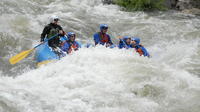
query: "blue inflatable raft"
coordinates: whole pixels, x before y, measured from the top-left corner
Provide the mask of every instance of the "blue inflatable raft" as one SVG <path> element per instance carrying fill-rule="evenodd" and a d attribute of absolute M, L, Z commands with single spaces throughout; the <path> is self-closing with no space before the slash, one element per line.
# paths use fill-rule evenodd
<path fill-rule="evenodd" d="M 50 46 L 49 48 L 48 42 L 45 42 L 45 43 L 41 45 L 36 48 L 35 57 L 35 61 L 36 59 L 37 66 L 43 65 L 53 61 L 58 60 L 62 57 L 58 55 L 59 54 L 54 51 L 53 50 Z M 63 36 L 65 37 L 61 37 L 61 41 L 63 41 L 67 40 L 67 37 Z"/>
<path fill-rule="evenodd" d="M 49 62 L 60 59 L 58 55 L 52 50 L 53 49 L 49 47 L 47 42 L 45 43 L 44 44 L 39 46 L 36 50 L 35 55 L 35 59 L 37 63 L 37 67 L 38 66 L 49 63 Z"/>

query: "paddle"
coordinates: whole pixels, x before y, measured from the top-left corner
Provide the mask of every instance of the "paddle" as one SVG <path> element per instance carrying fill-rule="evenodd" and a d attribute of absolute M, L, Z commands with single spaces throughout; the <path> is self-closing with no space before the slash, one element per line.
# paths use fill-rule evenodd
<path fill-rule="evenodd" d="M 24 51 L 14 56 L 9 59 L 10 64 L 15 64 L 20 61 L 26 57 L 36 48 L 50 40 L 59 35 L 57 34 L 53 36 L 46 40 L 42 43 L 41 43 L 33 48 L 29 50 Z"/>

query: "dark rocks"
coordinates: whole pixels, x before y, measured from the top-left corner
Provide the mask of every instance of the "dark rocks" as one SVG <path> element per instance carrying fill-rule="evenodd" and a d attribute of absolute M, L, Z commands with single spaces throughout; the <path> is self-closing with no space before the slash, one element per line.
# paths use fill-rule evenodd
<path fill-rule="evenodd" d="M 103 4 L 114 4 L 114 1 L 112 0 L 102 0 Z"/>
<path fill-rule="evenodd" d="M 176 3 L 176 8 L 184 13 L 198 15 L 200 15 L 200 0 L 178 0 L 177 5 Z"/>
<path fill-rule="evenodd" d="M 178 10 L 191 9 L 192 8 L 192 4 L 189 2 L 192 0 L 179 0 L 176 5 L 176 7 Z"/>
<path fill-rule="evenodd" d="M 169 8 L 170 9 L 185 10 L 186 9 L 199 8 L 200 10 L 200 0 L 165 0 L 165 6 Z"/>
<path fill-rule="evenodd" d="M 200 8 L 200 0 L 178 0 L 177 5 L 176 3 L 176 8 L 180 10 L 190 9 L 195 8 Z"/>
<path fill-rule="evenodd" d="M 165 0 L 165 2 L 164 3 L 167 8 L 171 9 L 175 9 L 176 7 L 176 3 L 177 5 L 178 0 Z"/>
<path fill-rule="evenodd" d="M 191 2 L 192 6 L 195 8 L 199 8 L 200 10 L 200 0 L 194 0 L 192 1 Z"/>
<path fill-rule="evenodd" d="M 200 9 L 194 8 L 190 8 L 192 9 L 186 9 L 182 10 L 183 13 L 196 15 L 200 16 Z"/>

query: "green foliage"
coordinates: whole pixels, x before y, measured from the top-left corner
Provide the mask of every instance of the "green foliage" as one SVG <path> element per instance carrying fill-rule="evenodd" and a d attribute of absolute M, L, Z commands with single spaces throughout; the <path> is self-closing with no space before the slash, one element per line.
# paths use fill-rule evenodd
<path fill-rule="evenodd" d="M 159 10 L 165 10 L 166 8 L 164 5 L 164 0 L 115 0 L 115 3 L 119 5 L 120 6 L 124 7 L 127 11 L 144 11 Z"/>

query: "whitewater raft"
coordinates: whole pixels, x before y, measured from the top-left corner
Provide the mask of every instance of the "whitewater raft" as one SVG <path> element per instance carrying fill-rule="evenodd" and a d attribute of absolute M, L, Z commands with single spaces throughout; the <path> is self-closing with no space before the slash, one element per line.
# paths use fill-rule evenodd
<path fill-rule="evenodd" d="M 35 59 L 38 67 L 45 64 L 49 63 L 53 61 L 54 61 L 58 60 L 62 57 L 57 53 L 50 47 L 49 48 L 48 42 L 45 42 L 45 43 L 41 45 L 38 47 L 37 48 L 35 54 Z M 67 37 L 63 36 L 65 37 L 61 37 L 61 41 L 66 41 L 67 39 Z"/>
<path fill-rule="evenodd" d="M 37 63 L 37 67 L 38 66 L 49 63 L 49 62 L 60 59 L 58 55 L 52 50 L 53 49 L 49 47 L 47 41 L 46 43 L 40 46 L 36 49 L 35 55 L 35 59 Z"/>

